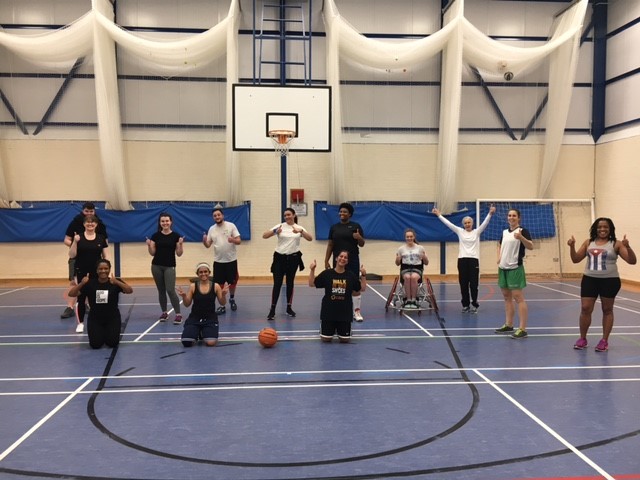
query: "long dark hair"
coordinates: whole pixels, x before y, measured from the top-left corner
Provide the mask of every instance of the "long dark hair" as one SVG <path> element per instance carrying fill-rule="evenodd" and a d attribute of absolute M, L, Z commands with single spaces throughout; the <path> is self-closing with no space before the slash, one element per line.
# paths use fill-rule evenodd
<path fill-rule="evenodd" d="M 294 223 L 296 223 L 297 225 L 298 219 L 297 214 L 295 210 L 293 208 L 287 207 L 289 208 L 285 208 L 284 212 L 288 211 L 292 213 L 294 217 Z"/>
<path fill-rule="evenodd" d="M 598 217 L 594 222 L 590 228 L 590 241 L 594 241 L 597 236 L 597 230 L 599 221 L 606 221 L 609 227 L 609 235 L 608 240 L 609 240 L 615 243 L 616 241 L 615 231 L 615 227 L 613 222 L 610 218 L 604 217 Z"/>

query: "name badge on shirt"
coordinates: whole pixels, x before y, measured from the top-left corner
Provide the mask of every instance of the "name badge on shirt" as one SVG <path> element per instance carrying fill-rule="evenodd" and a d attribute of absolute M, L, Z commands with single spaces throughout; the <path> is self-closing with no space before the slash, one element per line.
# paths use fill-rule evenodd
<path fill-rule="evenodd" d="M 96 304 L 106 304 L 108 303 L 108 299 L 109 291 L 107 290 L 96 290 Z"/>

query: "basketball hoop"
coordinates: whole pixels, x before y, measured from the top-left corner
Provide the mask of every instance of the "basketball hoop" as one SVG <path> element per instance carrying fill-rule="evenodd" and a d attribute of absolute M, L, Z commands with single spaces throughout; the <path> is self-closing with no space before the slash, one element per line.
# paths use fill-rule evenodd
<path fill-rule="evenodd" d="M 293 139 L 295 136 L 295 132 L 291 130 L 270 130 L 268 133 L 273 143 L 274 147 L 276 153 L 278 153 L 282 156 L 288 156 L 289 148 Z"/>

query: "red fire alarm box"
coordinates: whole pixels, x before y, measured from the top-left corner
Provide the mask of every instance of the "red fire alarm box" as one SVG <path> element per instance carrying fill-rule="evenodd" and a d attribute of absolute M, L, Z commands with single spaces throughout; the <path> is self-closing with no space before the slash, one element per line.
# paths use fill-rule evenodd
<path fill-rule="evenodd" d="M 304 189 L 290 189 L 290 193 L 291 203 L 294 204 L 300 204 L 304 202 Z"/>

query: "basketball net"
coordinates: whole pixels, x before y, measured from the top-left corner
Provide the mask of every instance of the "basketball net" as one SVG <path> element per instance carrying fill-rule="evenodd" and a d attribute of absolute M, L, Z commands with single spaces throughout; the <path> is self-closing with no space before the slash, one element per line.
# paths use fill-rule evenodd
<path fill-rule="evenodd" d="M 295 132 L 290 130 L 269 130 L 269 136 L 273 143 L 275 152 L 283 156 L 287 156 L 288 154 L 291 143 L 295 135 Z"/>

